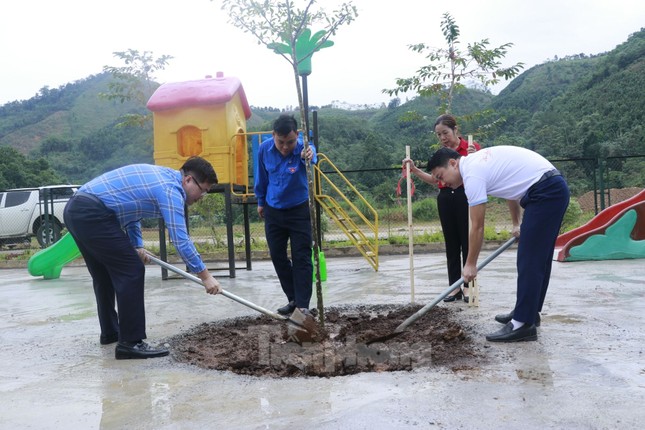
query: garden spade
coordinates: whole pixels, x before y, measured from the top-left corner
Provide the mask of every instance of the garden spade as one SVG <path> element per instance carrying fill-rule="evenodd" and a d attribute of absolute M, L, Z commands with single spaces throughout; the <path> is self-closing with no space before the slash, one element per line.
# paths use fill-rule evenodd
<path fill-rule="evenodd" d="M 392 333 L 372 339 L 365 343 L 369 345 L 373 343 L 386 341 L 403 333 L 406 328 L 423 316 L 432 308 L 464 283 L 464 279 L 462 276 L 460 279 L 451 285 L 432 301 L 420 309 L 414 314 L 401 323 Z M 479 264 L 477 266 L 478 271 L 482 270 L 487 264 L 498 256 L 515 242 L 517 238 L 513 237 L 499 248 Z"/>
<path fill-rule="evenodd" d="M 293 318 L 283 316 L 253 303 L 236 295 L 222 289 L 220 294 L 241 304 L 280 321 L 287 322 L 294 331 L 296 337 L 302 336 L 303 338 L 310 335 L 306 326 L 309 325 L 304 321 L 299 321 Z M 203 286 L 203 282 L 199 278 L 180 269 L 148 253 L 148 258 L 153 262 L 164 268 L 173 272 L 185 278 Z"/>
<path fill-rule="evenodd" d="M 289 340 L 294 341 L 300 344 L 314 342 L 321 340 L 321 334 L 319 328 L 312 315 L 308 313 L 306 314 L 302 312 L 299 308 L 296 308 L 290 318 L 300 326 L 304 328 L 304 330 L 295 330 L 290 326 L 288 332 L 289 336 Z"/>

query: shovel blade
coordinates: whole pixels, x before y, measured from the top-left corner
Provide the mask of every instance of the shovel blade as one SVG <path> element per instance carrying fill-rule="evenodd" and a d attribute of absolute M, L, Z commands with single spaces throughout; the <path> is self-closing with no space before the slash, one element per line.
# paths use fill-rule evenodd
<path fill-rule="evenodd" d="M 404 332 L 402 331 L 395 331 L 386 335 L 374 338 L 371 339 L 365 342 L 366 345 L 370 345 L 374 343 L 381 343 L 389 340 L 398 336 Z"/>
<path fill-rule="evenodd" d="M 289 319 L 290 322 L 295 323 L 289 325 L 288 329 L 289 339 L 300 344 L 308 342 L 312 342 L 317 340 L 319 336 L 319 332 L 318 327 L 312 315 L 303 313 L 299 308 L 296 308 Z"/>

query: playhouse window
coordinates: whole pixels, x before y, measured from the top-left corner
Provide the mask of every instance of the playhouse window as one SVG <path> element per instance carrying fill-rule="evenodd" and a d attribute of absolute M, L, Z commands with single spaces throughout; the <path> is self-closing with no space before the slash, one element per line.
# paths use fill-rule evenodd
<path fill-rule="evenodd" d="M 203 149 L 202 138 L 202 130 L 194 126 L 185 126 L 177 131 L 177 151 L 179 155 L 184 157 L 197 156 L 201 154 Z"/>

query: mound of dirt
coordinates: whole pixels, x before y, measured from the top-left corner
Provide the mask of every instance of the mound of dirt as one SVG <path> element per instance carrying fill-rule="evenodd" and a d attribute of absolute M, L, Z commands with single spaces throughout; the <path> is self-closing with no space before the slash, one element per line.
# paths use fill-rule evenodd
<path fill-rule="evenodd" d="M 457 319 L 456 311 L 441 307 L 434 308 L 399 335 L 386 341 L 369 343 L 375 339 L 390 334 L 401 323 L 419 309 L 419 305 L 396 306 L 390 305 L 372 305 L 343 308 L 328 308 L 325 314 L 325 325 L 320 341 L 300 344 L 292 340 L 288 325 L 265 316 L 237 318 L 200 325 L 168 341 L 172 348 L 172 355 L 175 360 L 208 369 L 223 370 L 245 375 L 283 377 L 312 376 L 328 377 L 368 372 L 411 370 L 416 367 L 449 366 L 456 368 L 469 367 L 469 363 L 481 365 L 484 354 L 476 349 Z"/>

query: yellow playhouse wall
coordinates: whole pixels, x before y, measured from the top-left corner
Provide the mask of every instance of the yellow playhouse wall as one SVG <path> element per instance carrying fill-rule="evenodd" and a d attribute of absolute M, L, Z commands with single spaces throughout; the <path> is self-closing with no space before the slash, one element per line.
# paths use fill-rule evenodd
<path fill-rule="evenodd" d="M 154 128 L 154 156 L 155 164 L 179 169 L 189 157 L 195 155 L 203 157 L 212 164 L 218 176 L 219 183 L 230 183 L 248 186 L 248 152 L 246 146 L 246 139 L 238 139 L 234 136 L 239 133 L 246 133 L 246 121 L 239 95 L 235 94 L 229 102 L 219 105 L 190 107 L 153 112 Z M 192 126 L 201 130 L 201 150 L 191 154 L 189 147 L 187 153 L 182 154 L 179 148 L 178 131 L 187 126 Z"/>

